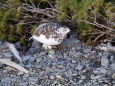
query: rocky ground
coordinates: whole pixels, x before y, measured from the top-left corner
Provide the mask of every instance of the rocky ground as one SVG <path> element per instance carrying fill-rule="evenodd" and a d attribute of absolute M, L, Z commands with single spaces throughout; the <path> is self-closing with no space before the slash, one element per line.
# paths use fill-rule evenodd
<path fill-rule="evenodd" d="M 73 40 L 68 39 L 66 42 L 61 45 L 59 49 L 56 49 L 48 51 L 41 49 L 42 48 L 34 45 L 35 46 L 31 47 L 27 52 L 20 52 L 23 62 L 24 63 L 17 63 L 29 70 L 30 74 L 26 74 L 16 69 L 6 65 L 0 64 L 0 86 L 115 86 L 115 54 L 111 52 L 105 51 L 100 50 L 86 45 L 82 43 L 77 40 L 71 41 Z M 13 54 L 10 50 L 4 50 L 3 48 L 3 44 L 5 43 L 0 42 L 0 58 L 9 58 L 16 62 Z"/>

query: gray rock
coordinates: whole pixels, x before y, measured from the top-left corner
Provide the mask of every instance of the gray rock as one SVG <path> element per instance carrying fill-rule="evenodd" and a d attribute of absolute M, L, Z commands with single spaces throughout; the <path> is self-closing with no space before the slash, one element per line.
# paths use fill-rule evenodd
<path fill-rule="evenodd" d="M 25 66 L 27 68 L 31 68 L 32 66 L 30 63 Z"/>
<path fill-rule="evenodd" d="M 10 52 L 7 52 L 3 53 L 6 58 L 10 58 L 14 55 Z"/>
<path fill-rule="evenodd" d="M 93 73 L 98 74 L 107 74 L 108 70 L 107 72 L 107 69 L 103 68 L 97 68 L 97 69 L 93 71 Z"/>
<path fill-rule="evenodd" d="M 12 79 L 10 77 L 6 77 L 2 79 L 1 80 L 2 85 L 10 84 L 10 83 Z"/>
<path fill-rule="evenodd" d="M 0 41 L 0 45 L 2 45 L 2 41 Z"/>
<path fill-rule="evenodd" d="M 70 35 L 70 39 L 78 39 L 78 34 L 77 33 L 73 33 Z"/>
<path fill-rule="evenodd" d="M 34 77 L 29 77 L 29 82 L 33 85 L 35 85 L 38 81 L 38 79 Z"/>
<path fill-rule="evenodd" d="M 90 53 L 91 51 L 91 49 L 86 49 L 82 51 L 85 53 Z"/>
<path fill-rule="evenodd" d="M 95 80 L 101 78 L 101 77 L 102 76 L 99 75 L 95 76 L 92 77 L 90 78 Z"/>
<path fill-rule="evenodd" d="M 74 55 L 78 56 L 82 56 L 84 54 L 80 52 L 76 52 L 76 54 Z"/>
<path fill-rule="evenodd" d="M 0 68 L 3 67 L 3 64 L 0 64 Z"/>
<path fill-rule="evenodd" d="M 55 79 L 55 76 L 51 75 L 50 78 L 51 79 Z"/>
<path fill-rule="evenodd" d="M 80 42 L 80 40 L 76 39 L 67 39 L 60 45 L 65 46 L 69 46 L 76 43 Z"/>
<path fill-rule="evenodd" d="M 53 59 L 57 57 L 56 56 L 52 54 L 50 54 L 47 56 Z"/>
<path fill-rule="evenodd" d="M 22 82 L 24 83 L 20 83 L 20 86 L 28 86 L 28 82 Z"/>
<path fill-rule="evenodd" d="M 77 64 L 79 65 L 75 68 L 80 71 L 81 69 L 82 71 L 83 66 L 81 64 Z"/>
<path fill-rule="evenodd" d="M 103 86 L 109 86 L 109 84 L 103 84 Z"/>
<path fill-rule="evenodd" d="M 29 63 L 33 63 L 35 61 L 35 57 L 30 55 L 26 56 L 23 57 L 23 62 L 27 62 L 28 60 Z"/>
<path fill-rule="evenodd" d="M 58 86 L 64 86 L 61 84 L 57 84 L 59 85 L 55 85 Z"/>
<path fill-rule="evenodd" d="M 17 73 L 19 74 L 17 75 L 23 75 L 25 73 L 21 71 Z"/>
<path fill-rule="evenodd" d="M 114 44 L 115 43 L 115 39 L 112 40 L 107 43 L 107 49 L 110 51 L 115 52 L 115 45 L 112 45 L 112 42 Z"/>
<path fill-rule="evenodd" d="M 108 71 L 104 68 L 101 68 L 100 71 L 100 73 L 105 74 L 107 74 Z"/>
<path fill-rule="evenodd" d="M 42 58 L 38 57 L 37 59 L 36 57 L 36 62 L 38 63 L 42 61 Z"/>
<path fill-rule="evenodd" d="M 86 79 L 86 76 L 82 75 L 81 74 L 81 79 Z"/>
<path fill-rule="evenodd" d="M 101 65 L 105 67 L 108 67 L 109 65 L 109 63 L 108 56 L 103 56 L 101 59 Z"/>
<path fill-rule="evenodd" d="M 0 68 L 0 86 L 39 86 L 37 85 L 42 86 L 101 86 L 105 85 L 106 86 L 106 84 L 112 86 L 115 82 L 114 77 L 115 79 L 114 68 L 115 70 L 114 58 L 114 54 L 113 56 L 110 52 L 98 50 L 93 49 L 86 45 L 78 43 L 72 37 L 72 41 L 70 41 L 71 39 L 67 40 L 66 39 L 66 44 L 63 46 L 69 46 L 72 44 L 77 43 L 79 44 L 74 46 L 68 49 L 65 48 L 63 51 L 55 50 L 46 51 L 44 50 L 37 51 L 37 48 L 35 47 L 30 48 L 28 52 L 27 50 L 25 57 L 22 58 L 23 62 L 24 63 L 17 63 L 20 65 L 26 68 L 30 71 L 28 74 L 26 74 L 15 69 L 9 66 L 4 66 Z M 0 58 L 7 58 L 2 56 L 2 54 L 4 53 L 0 51 Z M 93 65 L 98 65 L 98 64 L 99 61 L 99 67 Z M 89 58 L 84 58 L 85 56 Z M 6 53 L 10 51 L 5 52 Z M 1 46 L 0 48 L 1 50 Z"/>
<path fill-rule="evenodd" d="M 115 63 L 113 63 L 110 65 L 111 69 L 115 71 Z"/>

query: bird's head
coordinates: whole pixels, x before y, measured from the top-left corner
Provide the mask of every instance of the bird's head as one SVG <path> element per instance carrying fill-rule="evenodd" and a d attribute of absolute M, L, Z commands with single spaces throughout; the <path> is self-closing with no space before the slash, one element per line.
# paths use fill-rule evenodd
<path fill-rule="evenodd" d="M 60 27 L 59 30 L 61 33 L 65 35 L 70 32 L 70 29 L 67 27 Z"/>

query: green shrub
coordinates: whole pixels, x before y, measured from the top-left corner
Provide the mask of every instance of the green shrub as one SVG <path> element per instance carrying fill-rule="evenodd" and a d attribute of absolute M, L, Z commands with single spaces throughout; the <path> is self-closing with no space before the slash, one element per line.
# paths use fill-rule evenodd
<path fill-rule="evenodd" d="M 0 40 L 5 40 L 10 42 L 14 42 L 21 41 L 19 42 L 23 45 L 25 45 L 26 41 L 25 38 L 30 37 L 28 36 L 26 35 L 30 32 L 27 32 L 26 26 L 22 23 L 27 22 L 24 17 L 26 16 L 24 15 L 25 16 L 21 15 L 25 12 L 24 11 L 22 7 L 22 4 L 20 0 L 6 0 L 8 1 L 4 1 L 0 3 L 1 4 L 0 11 Z M 5 7 L 3 6 L 6 5 Z M 27 20 L 29 21 L 30 19 Z"/>
<path fill-rule="evenodd" d="M 56 7 L 61 13 L 57 15 L 57 19 L 60 20 L 58 21 L 68 19 L 68 17 L 77 22 L 77 24 L 76 24 L 78 28 L 74 28 L 76 31 L 80 33 L 80 38 L 86 42 L 90 42 L 94 40 L 99 34 L 89 34 L 92 33 L 98 33 L 96 32 L 102 29 L 102 27 L 98 27 L 95 25 L 89 24 L 92 23 L 96 23 L 94 22 L 95 20 L 95 16 L 97 17 L 96 20 L 99 24 L 105 25 L 111 28 L 115 28 L 115 26 L 111 24 L 112 25 L 106 24 L 108 23 L 104 20 L 107 19 L 113 22 L 114 22 L 115 15 L 112 14 L 112 13 L 115 13 L 115 7 L 114 7 L 115 5 L 113 0 L 105 1 L 107 0 L 57 0 L 56 3 Z M 84 21 L 79 21 L 82 20 Z M 111 12 L 112 12 L 111 14 L 110 13 Z M 115 35 L 115 32 L 114 33 Z"/>
<path fill-rule="evenodd" d="M 95 15 L 96 17 L 96 21 L 100 24 L 104 25 L 113 29 L 115 28 L 115 25 L 113 24 L 115 20 L 115 1 L 113 0 L 0 0 L 0 40 L 4 40 L 12 42 L 16 42 L 19 41 L 22 45 L 26 45 L 26 39 L 28 39 L 31 35 L 36 27 L 41 23 L 42 19 L 45 19 L 49 21 L 58 21 L 64 23 L 68 21 L 65 20 L 69 20 L 73 22 L 75 26 L 72 27 L 74 27 L 74 31 L 79 32 L 80 36 L 80 39 L 84 40 L 84 41 L 89 43 L 93 41 L 99 35 L 98 31 L 109 31 L 108 28 L 102 27 L 101 27 L 94 25 Z M 50 10 L 46 10 L 53 16 L 55 17 L 51 18 L 43 13 L 37 13 L 25 10 L 24 8 L 23 10 L 24 5 L 22 4 L 27 4 L 31 7 L 32 6 L 38 7 L 41 9 L 49 8 L 48 9 Z M 59 12 L 53 12 L 55 11 L 50 9 L 54 8 Z M 106 19 L 112 22 L 113 23 L 109 23 L 104 19 Z M 115 34 L 114 30 L 112 33 L 112 31 L 108 34 Z M 107 36 L 104 35 L 106 39 Z M 93 34 L 96 33 L 98 34 Z"/>

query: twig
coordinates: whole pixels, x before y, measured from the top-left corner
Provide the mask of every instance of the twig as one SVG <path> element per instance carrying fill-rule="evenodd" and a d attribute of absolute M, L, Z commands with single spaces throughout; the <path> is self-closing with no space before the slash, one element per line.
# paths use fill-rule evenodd
<path fill-rule="evenodd" d="M 9 48 L 13 53 L 16 58 L 21 62 L 22 62 L 22 60 L 20 56 L 19 57 L 19 53 L 15 47 L 14 44 L 7 42 L 7 45 Z"/>
<path fill-rule="evenodd" d="M 107 33 L 104 32 L 102 33 L 95 38 L 94 43 L 101 37 L 105 35 Z"/>
<path fill-rule="evenodd" d="M 29 73 L 29 71 L 23 67 L 19 65 L 14 62 L 13 62 L 8 59 L 0 59 L 0 63 L 8 65 L 17 69 L 25 73 Z"/>
<path fill-rule="evenodd" d="M 25 11 L 29 11 L 29 12 L 42 14 L 47 16 L 51 18 L 54 18 L 55 16 L 51 14 L 53 14 L 53 10 L 51 13 L 51 9 L 49 12 L 49 9 L 46 9 L 34 8 L 31 6 L 27 4 L 22 4 L 27 6 L 23 6 L 23 8 Z"/>
<path fill-rule="evenodd" d="M 34 8 L 36 8 L 33 2 L 31 1 L 33 0 L 30 0 L 31 3 Z"/>
<path fill-rule="evenodd" d="M 83 22 L 96 26 L 100 28 L 104 28 L 108 29 L 112 31 L 115 31 L 113 28 L 107 26 L 97 23 L 93 23 L 85 20 L 77 19 L 77 21 L 82 22 Z"/>

